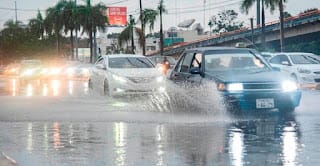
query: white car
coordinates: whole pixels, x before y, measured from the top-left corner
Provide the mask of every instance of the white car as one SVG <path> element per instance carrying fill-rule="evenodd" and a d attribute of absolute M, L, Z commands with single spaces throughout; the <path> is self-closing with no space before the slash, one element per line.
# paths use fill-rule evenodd
<path fill-rule="evenodd" d="M 164 92 L 165 90 L 164 78 L 161 73 L 153 64 L 149 59 L 144 56 L 140 55 L 126 54 L 117 54 L 113 55 L 104 55 L 99 58 L 94 65 L 94 67 L 92 68 L 89 80 L 89 87 L 92 88 L 96 87 L 101 90 L 102 89 L 105 95 L 112 96 L 127 94 L 146 94 L 158 92 Z"/>
<path fill-rule="evenodd" d="M 268 60 L 274 56 L 276 54 L 269 52 L 261 52 L 262 57 L 266 59 L 267 60 Z"/>
<path fill-rule="evenodd" d="M 276 55 L 269 59 L 270 64 L 274 67 L 280 68 L 280 70 L 286 73 L 290 74 L 290 76 L 303 86 L 318 86 L 316 85 L 320 83 L 320 57 L 311 53 L 301 53 L 298 52 L 294 53 L 277 53 Z"/>

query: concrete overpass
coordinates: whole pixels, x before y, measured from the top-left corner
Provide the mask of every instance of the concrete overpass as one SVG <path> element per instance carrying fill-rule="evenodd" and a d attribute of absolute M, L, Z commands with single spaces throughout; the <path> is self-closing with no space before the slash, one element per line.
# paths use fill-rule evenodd
<path fill-rule="evenodd" d="M 261 27 L 253 27 L 253 36 L 250 28 L 244 28 L 237 30 L 229 32 L 218 34 L 202 39 L 187 43 L 183 43 L 168 47 L 164 48 L 164 55 L 173 56 L 181 54 L 185 49 L 200 47 L 209 46 L 235 46 L 236 43 L 243 42 L 247 44 L 248 46 L 252 45 L 251 39 L 254 38 L 255 44 L 260 44 Z M 286 39 L 303 36 L 305 35 L 316 34 L 320 36 L 320 10 L 315 10 L 310 12 L 291 17 L 285 19 L 285 37 Z M 266 42 L 272 42 L 280 40 L 279 27 L 280 29 L 279 21 L 275 21 L 266 24 L 265 30 L 266 34 Z M 160 55 L 160 50 L 149 54 L 147 55 Z"/>

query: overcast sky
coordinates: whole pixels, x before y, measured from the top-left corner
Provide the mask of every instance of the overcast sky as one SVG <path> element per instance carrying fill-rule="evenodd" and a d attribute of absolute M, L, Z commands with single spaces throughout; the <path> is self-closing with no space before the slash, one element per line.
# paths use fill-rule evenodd
<path fill-rule="evenodd" d="M 169 12 L 164 17 L 164 28 L 167 29 L 170 27 L 175 26 L 180 22 L 184 20 L 193 18 L 202 25 L 203 25 L 205 18 L 206 30 L 210 29 L 207 25 L 209 18 L 222 10 L 232 9 L 240 13 L 239 7 L 242 0 L 164 0 L 164 3 Z M 25 23 L 30 19 L 35 17 L 38 9 L 44 14 L 44 11 L 49 7 L 53 6 L 59 0 L 16 0 L 18 12 L 17 16 L 19 20 Z M 320 8 L 320 0 L 286 0 L 288 1 L 285 6 L 285 11 L 287 11 L 293 15 L 310 8 Z M 109 6 L 126 6 L 128 9 L 128 14 L 132 14 L 137 18 L 139 10 L 139 0 L 92 0 L 92 5 L 101 2 Z M 5 22 L 9 19 L 15 19 L 15 11 L 13 10 L 15 5 L 13 0 L 0 0 L 0 29 L 2 29 Z M 256 17 L 254 7 L 248 15 L 240 14 L 239 19 L 245 22 L 244 26 L 249 26 L 249 17 Z M 156 9 L 159 0 L 142 0 L 143 8 L 152 8 Z M 273 21 L 277 19 L 279 15 L 278 11 L 275 11 L 272 15 L 267 9 L 266 22 Z M 159 26 L 159 22 L 154 26 L 156 31 Z M 76 0 L 80 3 L 83 3 L 83 0 Z M 117 31 L 113 28 L 108 31 Z M 204 9 L 204 2 L 206 7 Z"/>

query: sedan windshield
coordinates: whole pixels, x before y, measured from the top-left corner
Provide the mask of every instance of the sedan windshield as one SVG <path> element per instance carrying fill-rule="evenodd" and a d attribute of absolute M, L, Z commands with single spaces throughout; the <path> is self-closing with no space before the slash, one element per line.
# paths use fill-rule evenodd
<path fill-rule="evenodd" d="M 293 63 L 296 64 L 320 64 L 320 60 L 317 58 L 310 55 L 290 55 L 291 58 Z"/>
<path fill-rule="evenodd" d="M 256 72 L 270 70 L 270 68 L 261 60 L 252 54 L 250 53 L 227 53 L 225 54 L 216 54 L 206 55 L 205 58 L 205 71 L 208 72 L 220 72 L 237 71 L 241 71 Z"/>
<path fill-rule="evenodd" d="M 109 58 L 109 67 L 112 68 L 152 68 L 154 67 L 152 63 L 146 58 L 136 57 L 118 57 L 116 58 Z"/>

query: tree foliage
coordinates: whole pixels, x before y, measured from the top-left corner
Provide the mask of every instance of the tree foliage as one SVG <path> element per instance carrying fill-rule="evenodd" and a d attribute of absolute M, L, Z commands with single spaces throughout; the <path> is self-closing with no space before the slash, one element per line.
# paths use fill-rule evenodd
<path fill-rule="evenodd" d="M 73 55 L 73 51 L 74 31 L 82 29 L 83 33 L 87 33 L 91 37 L 89 41 L 91 47 L 93 47 L 92 41 L 93 37 L 92 36 L 99 30 L 104 30 L 108 20 L 104 12 L 108 8 L 102 3 L 92 6 L 91 7 L 90 0 L 86 0 L 87 4 L 85 5 L 76 5 L 75 1 L 71 0 L 60 0 L 53 6 L 48 8 L 45 12 L 45 16 L 44 18 L 38 10 L 38 12 L 35 18 L 29 20 L 29 24 L 24 25 L 20 22 L 15 22 L 12 20 L 6 21 L 4 28 L 0 32 L 0 56 L 10 58 L 35 55 L 36 54 L 47 55 L 49 51 L 50 54 L 55 54 L 61 56 L 60 52 L 65 54 L 67 49 L 69 54 Z M 63 34 L 69 37 L 69 43 L 63 35 Z M 43 49 L 47 51 L 47 53 L 42 53 Z M 54 49 L 56 53 L 51 53 Z"/>
<path fill-rule="evenodd" d="M 240 27 L 243 27 L 243 22 L 239 22 L 237 21 L 238 15 L 238 13 L 233 10 L 226 10 L 219 12 L 217 17 L 213 15 L 209 23 L 213 28 L 213 30 L 212 31 L 216 33 L 227 32 L 242 28 Z"/>

